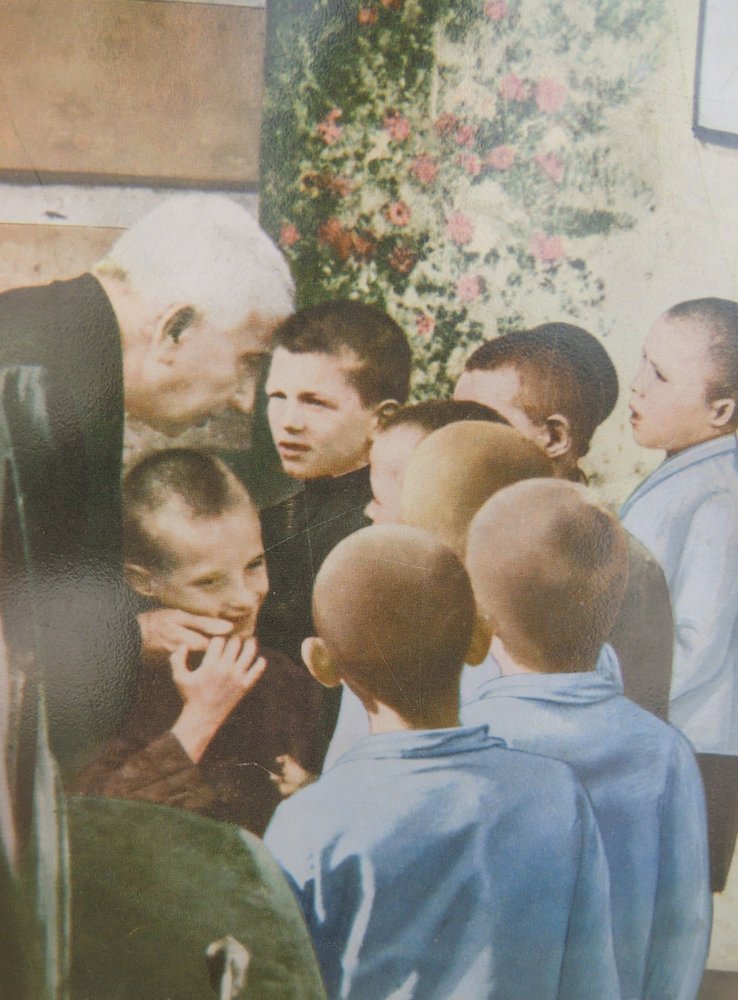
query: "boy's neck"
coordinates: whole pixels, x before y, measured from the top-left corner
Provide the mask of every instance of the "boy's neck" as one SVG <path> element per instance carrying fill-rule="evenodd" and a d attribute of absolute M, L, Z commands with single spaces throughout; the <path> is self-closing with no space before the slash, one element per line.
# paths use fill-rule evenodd
<path fill-rule="evenodd" d="M 459 713 L 458 694 L 454 692 L 447 699 L 443 700 L 413 719 L 408 718 L 387 705 L 377 702 L 374 709 L 367 708 L 371 733 L 375 734 L 417 730 L 426 730 L 455 728 L 459 726 Z"/>
<path fill-rule="evenodd" d="M 499 636 L 495 635 L 490 646 L 490 652 L 498 664 L 502 676 L 527 675 L 546 676 L 563 672 L 559 670 L 542 670 L 531 667 L 513 658 L 506 648 Z M 595 671 L 598 664 L 594 663 L 581 669 L 572 669 L 566 673 L 586 673 Z"/>

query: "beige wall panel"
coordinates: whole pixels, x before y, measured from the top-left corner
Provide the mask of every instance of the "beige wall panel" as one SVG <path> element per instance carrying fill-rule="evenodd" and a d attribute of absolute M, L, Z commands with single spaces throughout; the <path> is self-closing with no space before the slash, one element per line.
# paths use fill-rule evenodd
<path fill-rule="evenodd" d="M 42 284 L 53 280 L 71 277 L 87 271 L 95 261 L 101 258 L 113 243 L 120 231 L 116 229 L 50 225 L 0 224 L 0 292 L 10 288 L 34 284 Z"/>
<path fill-rule="evenodd" d="M 240 185 L 257 183 L 258 155 L 265 21 L 265 10 L 184 3 L 151 3 L 132 0 L 18 0 L 0 5 L 0 168 L 41 174 L 98 175 Z"/>

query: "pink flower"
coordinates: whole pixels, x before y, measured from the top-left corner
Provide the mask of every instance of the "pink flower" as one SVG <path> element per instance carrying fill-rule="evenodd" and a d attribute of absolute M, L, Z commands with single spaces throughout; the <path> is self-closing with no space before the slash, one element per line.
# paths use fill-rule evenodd
<path fill-rule="evenodd" d="M 461 153 L 458 158 L 457 161 L 469 176 L 478 176 L 481 171 L 481 160 L 476 154 L 468 153 Z"/>
<path fill-rule="evenodd" d="M 381 0 L 382 6 L 388 9 L 395 10 L 399 10 L 402 6 L 402 0 Z"/>
<path fill-rule="evenodd" d="M 564 171 L 564 166 L 563 162 L 556 153 L 550 152 L 549 153 L 536 155 L 534 159 L 539 168 L 552 180 L 556 183 L 562 182 Z"/>
<path fill-rule="evenodd" d="M 502 77 L 499 84 L 500 93 L 504 100 L 509 101 L 524 101 L 527 97 L 527 88 L 524 82 L 520 77 L 513 73 Z"/>
<path fill-rule="evenodd" d="M 385 116 L 384 123 L 385 130 L 389 132 L 391 138 L 397 142 L 401 142 L 407 139 L 410 134 L 410 124 L 407 118 L 395 112 Z"/>
<path fill-rule="evenodd" d="M 460 211 L 453 211 L 446 219 L 445 233 L 450 240 L 460 246 L 466 245 L 472 240 L 474 233 L 474 226 L 471 217 Z"/>
<path fill-rule="evenodd" d="M 560 261 L 565 255 L 564 245 L 560 236 L 556 235 L 549 235 L 539 232 L 532 235 L 530 243 L 530 251 L 536 260 L 540 263 L 546 266 L 552 266 Z"/>
<path fill-rule="evenodd" d="M 417 261 L 417 254 L 409 247 L 400 245 L 395 247 L 390 255 L 389 262 L 390 266 L 399 273 L 405 275 L 411 272 Z"/>
<path fill-rule="evenodd" d="M 559 111 L 565 102 L 567 97 L 567 88 L 559 81 L 553 78 L 542 78 L 536 86 L 535 93 L 536 104 L 540 111 L 548 113 L 553 113 Z"/>
<path fill-rule="evenodd" d="M 416 316 L 416 326 L 418 334 L 422 336 L 429 336 L 433 333 L 435 326 L 435 319 L 430 315 L 426 313 Z"/>
<path fill-rule="evenodd" d="M 469 124 L 461 124 L 454 135 L 454 140 L 457 145 L 467 147 L 472 145 L 476 136 L 476 128 Z"/>
<path fill-rule="evenodd" d="M 301 238 L 301 234 L 294 224 L 286 222 L 282 224 L 280 231 L 279 241 L 281 245 L 288 248 L 294 246 Z"/>
<path fill-rule="evenodd" d="M 372 25 L 376 23 L 377 19 L 377 12 L 373 8 L 361 7 L 358 13 L 358 22 L 362 25 Z"/>
<path fill-rule="evenodd" d="M 485 158 L 485 164 L 497 170 L 508 170 L 512 165 L 515 159 L 515 151 L 511 146 L 503 145 L 494 148 L 489 152 Z"/>
<path fill-rule="evenodd" d="M 438 117 L 434 124 L 435 129 L 440 135 L 444 136 L 448 135 L 454 131 L 458 124 L 458 120 L 457 116 L 449 112 L 445 112 Z"/>
<path fill-rule="evenodd" d="M 483 279 L 477 275 L 472 276 L 467 274 L 462 276 L 456 283 L 456 292 L 461 301 L 466 303 L 471 302 L 480 297 L 483 293 L 485 289 L 485 285 Z"/>
<path fill-rule="evenodd" d="M 484 7 L 484 11 L 487 17 L 494 21 L 499 21 L 507 17 L 508 9 L 506 0 L 486 0 Z"/>
<path fill-rule="evenodd" d="M 340 197 L 346 197 L 354 189 L 351 181 L 347 176 L 340 175 L 333 177 L 329 177 L 327 181 L 327 186 L 330 192 Z"/>
<path fill-rule="evenodd" d="M 387 217 L 391 223 L 397 226 L 405 226 L 409 223 L 411 216 L 411 211 L 407 204 L 401 201 L 391 203 L 387 208 L 386 213 Z"/>
<path fill-rule="evenodd" d="M 439 170 L 438 164 L 435 158 L 427 154 L 421 154 L 412 161 L 409 168 L 409 172 L 421 183 L 427 185 L 431 184 L 435 180 Z"/>
<path fill-rule="evenodd" d="M 342 113 L 340 109 L 334 108 L 328 114 L 324 120 L 317 125 L 316 130 L 320 136 L 327 145 L 331 145 L 340 139 L 342 132 L 341 127 L 336 124 L 337 120 L 341 117 Z"/>

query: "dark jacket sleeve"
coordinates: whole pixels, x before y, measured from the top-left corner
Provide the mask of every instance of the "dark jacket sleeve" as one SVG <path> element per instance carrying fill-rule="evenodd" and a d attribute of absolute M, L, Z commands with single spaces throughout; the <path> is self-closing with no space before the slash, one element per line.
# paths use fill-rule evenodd
<path fill-rule="evenodd" d="M 138 750 L 133 749 L 130 741 L 122 737 L 114 738 L 95 761 L 77 778 L 71 790 L 73 794 L 94 795 L 146 801 L 185 808 L 198 812 L 206 811 L 214 799 L 214 792 L 171 731 L 167 732 Z"/>

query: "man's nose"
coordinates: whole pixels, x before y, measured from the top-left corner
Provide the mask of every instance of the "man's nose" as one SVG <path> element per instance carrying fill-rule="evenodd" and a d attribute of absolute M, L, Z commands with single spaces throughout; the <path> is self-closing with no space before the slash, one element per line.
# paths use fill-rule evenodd
<path fill-rule="evenodd" d="M 250 380 L 241 384 L 231 397 L 230 404 L 231 408 L 245 414 L 251 414 L 254 408 L 256 391 L 256 384 L 255 380 Z"/>

